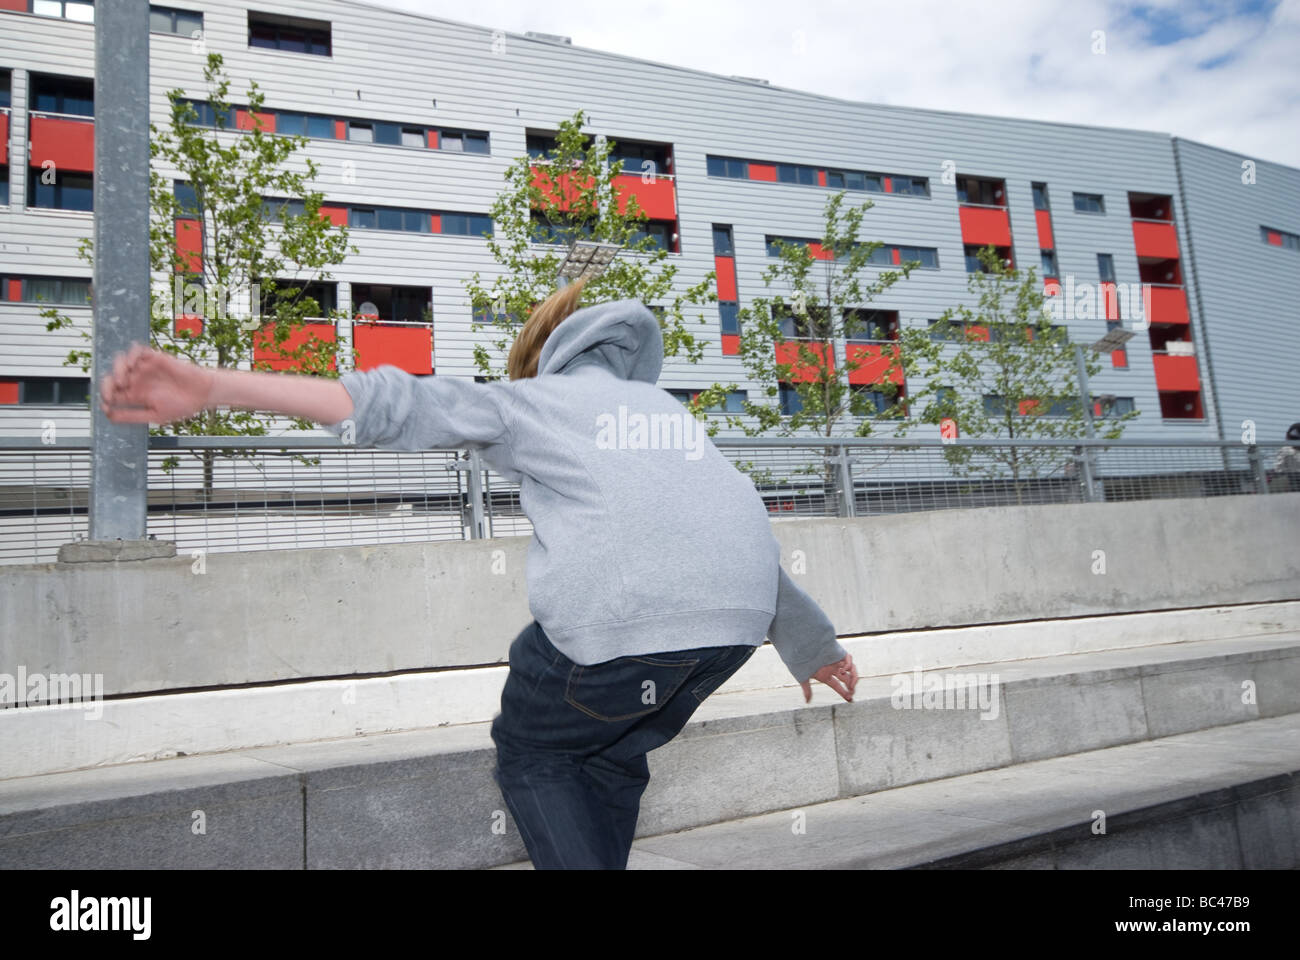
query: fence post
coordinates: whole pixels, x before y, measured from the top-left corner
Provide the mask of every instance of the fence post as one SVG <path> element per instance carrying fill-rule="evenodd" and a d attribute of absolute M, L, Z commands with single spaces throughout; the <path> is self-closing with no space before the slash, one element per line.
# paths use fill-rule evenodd
<path fill-rule="evenodd" d="M 1269 493 L 1267 476 L 1264 466 L 1264 461 L 1256 444 L 1248 444 L 1247 449 L 1247 454 L 1252 474 L 1254 478 L 1256 487 L 1256 493 L 1265 494 Z"/>
<path fill-rule="evenodd" d="M 851 467 L 847 454 L 847 450 L 844 445 L 840 445 L 838 455 L 838 470 L 840 493 L 839 516 L 852 518 L 856 516 L 855 493 Z"/>
<path fill-rule="evenodd" d="M 471 539 L 483 539 L 486 535 L 484 528 L 483 495 L 483 466 L 478 450 L 469 450 L 469 486 Z"/>

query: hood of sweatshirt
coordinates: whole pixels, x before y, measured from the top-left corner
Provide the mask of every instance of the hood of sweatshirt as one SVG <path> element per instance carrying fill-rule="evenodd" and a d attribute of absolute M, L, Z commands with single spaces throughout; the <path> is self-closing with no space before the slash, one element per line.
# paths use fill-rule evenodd
<path fill-rule="evenodd" d="M 577 310 L 559 324 L 547 339 L 539 355 L 538 375 L 555 374 L 571 371 L 582 365 L 597 364 L 622 379 L 657 383 L 662 368 L 664 351 L 662 332 L 656 315 L 640 301 L 627 299 L 598 304 Z"/>

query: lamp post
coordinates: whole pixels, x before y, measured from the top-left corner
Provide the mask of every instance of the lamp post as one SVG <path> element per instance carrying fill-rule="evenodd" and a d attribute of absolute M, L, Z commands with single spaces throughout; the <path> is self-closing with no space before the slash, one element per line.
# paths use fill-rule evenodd
<path fill-rule="evenodd" d="M 603 273 L 613 261 L 622 248 L 619 244 L 579 240 L 573 243 L 560 267 L 558 279 L 558 287 L 563 288 L 569 285 L 572 281 L 580 278 L 593 279 Z"/>
<path fill-rule="evenodd" d="M 1095 438 L 1092 406 L 1086 362 L 1085 350 L 1101 353 L 1121 349 L 1127 341 L 1134 336 L 1133 332 L 1118 327 L 1107 332 L 1102 338 L 1087 346 L 1075 343 L 1075 356 L 1079 382 L 1080 396 L 1083 407 L 1086 432 L 1089 439 Z M 1092 501 L 1097 499 L 1095 487 L 1095 466 L 1093 461 L 1094 449 L 1089 445 L 1082 459 L 1085 485 L 1088 499 Z"/>

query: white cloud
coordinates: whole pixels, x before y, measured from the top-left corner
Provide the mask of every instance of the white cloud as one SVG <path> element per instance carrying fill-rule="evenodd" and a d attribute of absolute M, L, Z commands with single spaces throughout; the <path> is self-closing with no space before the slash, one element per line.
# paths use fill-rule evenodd
<path fill-rule="evenodd" d="M 383 5 L 514 32 L 532 30 L 569 36 L 576 45 L 712 72 L 764 78 L 776 85 L 855 100 L 906 106 L 1158 131 L 1216 145 L 1251 157 L 1300 166 L 1300 0 L 1282 0 L 1268 17 L 1239 14 L 1229 0 L 1145 0 L 1145 15 L 1134 14 L 1135 4 L 1092 0 L 1055 4 L 1032 0 L 979 3 L 924 0 L 859 3 L 806 0 L 797 4 L 762 0 L 660 0 L 621 3 L 569 0 L 563 5 L 526 4 L 517 0 L 479 0 L 472 7 L 450 0 L 385 0 Z M 1093 54 L 1093 34 L 1105 30 L 1106 54 Z M 1178 40 L 1161 43 L 1170 24 L 1179 25 Z M 1198 66 L 1225 57 L 1223 64 L 1208 70 Z"/>

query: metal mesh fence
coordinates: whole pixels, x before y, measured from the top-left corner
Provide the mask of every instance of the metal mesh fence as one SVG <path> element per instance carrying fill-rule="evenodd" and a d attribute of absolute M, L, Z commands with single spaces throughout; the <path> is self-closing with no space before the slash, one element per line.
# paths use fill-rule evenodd
<path fill-rule="evenodd" d="M 450 450 L 403 452 L 356 448 L 313 438 L 152 438 L 149 459 L 147 534 L 176 543 L 178 553 L 297 548 L 527 535 L 533 530 L 521 504 L 519 486 L 484 466 L 476 455 Z M 774 520 L 804 517 L 865 516 L 926 510 L 1300 491 L 1300 472 L 1287 473 L 1277 445 L 1160 441 L 960 441 L 877 439 L 824 441 L 726 438 L 715 441 L 725 456 L 750 477 Z M 60 545 L 86 537 L 90 471 L 89 444 L 83 437 L 50 445 L 0 437 L 0 563 L 51 562 Z"/>

